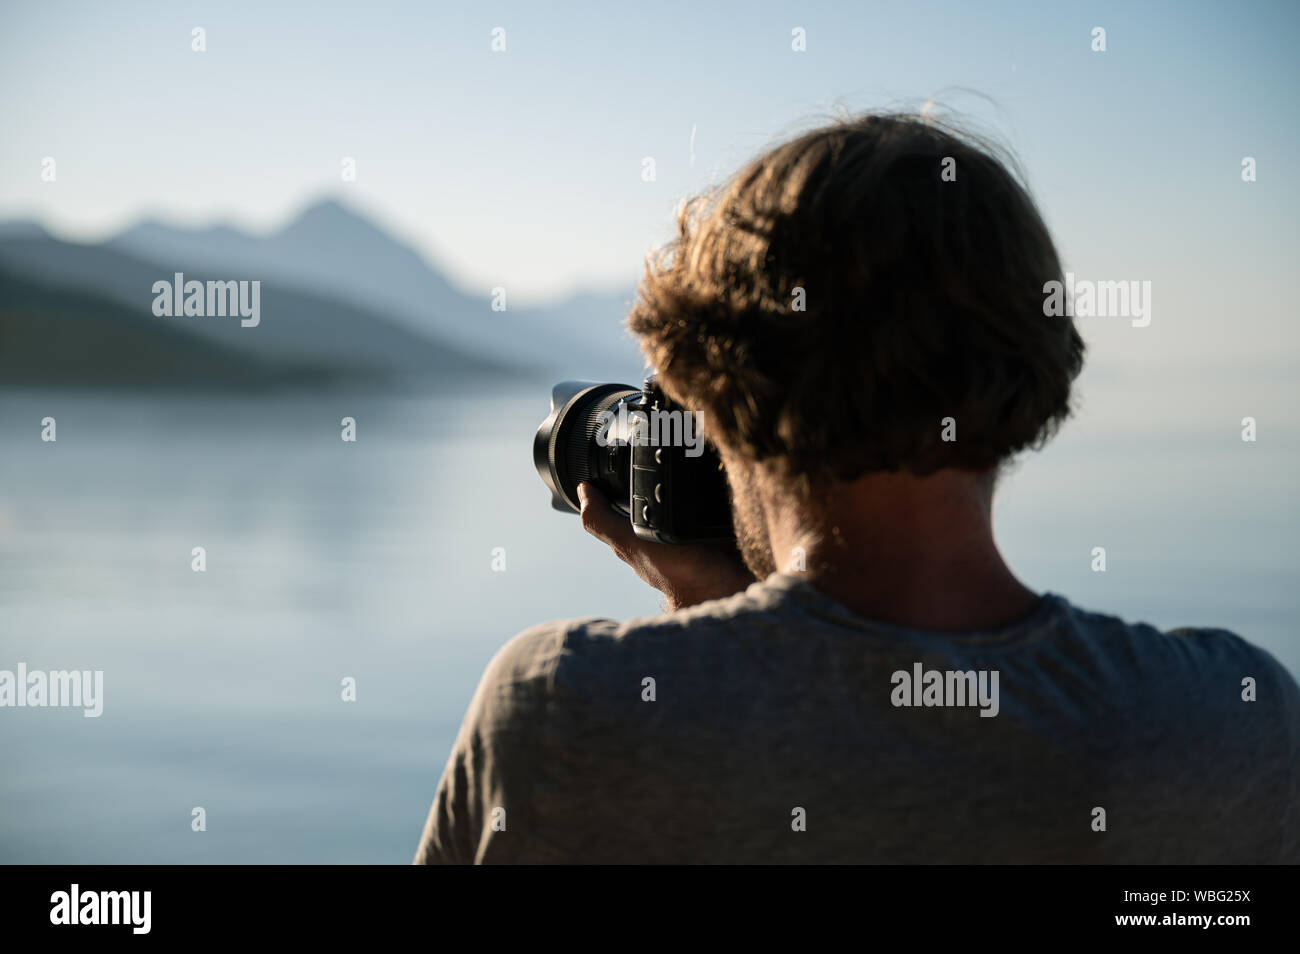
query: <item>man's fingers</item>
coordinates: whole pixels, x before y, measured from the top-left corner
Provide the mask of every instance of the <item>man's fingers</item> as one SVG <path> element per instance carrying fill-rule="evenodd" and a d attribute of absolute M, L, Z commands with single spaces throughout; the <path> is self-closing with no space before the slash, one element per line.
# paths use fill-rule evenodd
<path fill-rule="evenodd" d="M 585 482 L 578 485 L 578 496 L 581 507 L 580 516 L 582 528 L 612 548 L 621 559 L 628 560 L 638 539 L 627 516 L 616 511 L 602 492 L 591 484 Z"/>
<path fill-rule="evenodd" d="M 667 597 L 669 607 L 675 609 L 712 599 L 724 597 L 743 590 L 754 579 L 734 557 L 710 547 L 698 546 L 673 546 L 640 540 L 627 515 L 615 509 L 596 485 L 581 482 L 578 487 L 582 528 L 605 544 L 644 581 Z"/>

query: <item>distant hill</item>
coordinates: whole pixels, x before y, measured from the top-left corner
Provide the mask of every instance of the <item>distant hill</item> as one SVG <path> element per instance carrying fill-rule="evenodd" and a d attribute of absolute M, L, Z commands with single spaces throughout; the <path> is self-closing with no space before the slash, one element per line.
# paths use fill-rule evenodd
<path fill-rule="evenodd" d="M 102 343 L 105 356 L 125 357 L 115 341 L 143 345 L 151 334 L 154 341 L 145 348 L 174 353 L 181 364 L 205 367 L 214 381 L 224 367 L 240 383 L 245 372 L 255 376 L 278 369 L 300 382 L 382 382 L 435 386 L 441 379 L 496 378 L 526 374 L 528 369 L 463 350 L 430 336 L 421 336 L 369 309 L 292 287 L 274 278 L 262 279 L 259 326 L 243 328 L 238 318 L 155 317 L 152 312 L 154 281 L 171 280 L 177 270 L 188 280 L 227 280 L 257 277 L 209 266 L 176 253 L 165 267 L 108 247 L 64 242 L 42 234 L 0 239 L 0 297 L 10 336 L 4 357 L 7 373 L 0 381 L 15 380 L 16 366 L 25 361 L 24 379 L 40 379 L 43 359 L 53 360 L 52 370 L 73 367 L 74 342 L 55 323 L 73 326 L 89 341 Z M 61 343 L 58 353 L 36 346 L 30 329 L 35 321 Z M 213 348 L 210 366 L 196 357 L 205 348 Z M 159 372 L 149 372 L 141 380 L 157 381 Z M 140 369 L 138 362 L 126 361 L 123 367 Z M 114 379 L 128 380 L 125 372 Z"/>
<path fill-rule="evenodd" d="M 431 336 L 475 355 L 536 369 L 541 375 L 577 376 L 632 375 L 643 365 L 634 345 L 621 326 L 633 293 L 585 293 L 544 308 L 517 308 L 511 303 L 505 312 L 491 311 L 490 288 L 473 295 L 454 285 L 417 251 L 395 239 L 367 218 L 334 199 L 314 203 L 281 230 L 268 235 L 254 235 L 226 226 L 182 228 L 153 221 L 142 222 L 108 241 L 107 247 L 155 262 L 170 270 L 194 263 L 229 273 L 233 277 L 271 279 L 384 314 L 413 333 Z"/>
<path fill-rule="evenodd" d="M 267 388 L 298 385 L 330 386 L 366 377 L 322 364 L 267 359 L 200 338 L 177 326 L 87 292 L 43 284 L 16 273 L 0 270 L 0 384 L 19 385 L 105 387 Z"/>
<path fill-rule="evenodd" d="M 28 220 L 12 220 L 7 222 L 0 222 L 0 239 L 40 239 L 49 237 L 48 233 L 43 226 L 38 223 Z"/>

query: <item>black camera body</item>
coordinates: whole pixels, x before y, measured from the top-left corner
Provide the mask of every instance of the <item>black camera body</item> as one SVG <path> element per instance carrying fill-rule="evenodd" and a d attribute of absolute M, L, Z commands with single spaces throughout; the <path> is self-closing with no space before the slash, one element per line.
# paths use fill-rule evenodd
<path fill-rule="evenodd" d="M 698 413 L 675 406 L 650 378 L 641 389 L 622 384 L 567 381 L 553 387 L 550 414 L 541 424 L 534 439 L 534 464 L 551 493 L 554 509 L 578 513 L 577 485 L 585 481 L 597 485 L 619 511 L 627 514 L 638 537 L 646 540 L 674 544 L 734 541 L 729 493 L 720 458 L 700 434 Z"/>

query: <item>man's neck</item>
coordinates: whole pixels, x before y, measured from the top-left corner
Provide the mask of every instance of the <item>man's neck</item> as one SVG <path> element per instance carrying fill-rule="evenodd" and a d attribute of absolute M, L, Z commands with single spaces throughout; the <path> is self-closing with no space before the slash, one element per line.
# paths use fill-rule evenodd
<path fill-rule="evenodd" d="M 1001 557 L 993 538 L 991 519 L 992 475 L 942 470 L 924 479 L 909 475 L 875 474 L 818 492 L 800 505 L 778 495 L 765 500 L 770 538 L 777 568 L 804 578 L 832 598 L 867 618 L 926 630 L 955 631 L 994 628 L 1029 616 L 1040 598 L 1015 578 Z"/>

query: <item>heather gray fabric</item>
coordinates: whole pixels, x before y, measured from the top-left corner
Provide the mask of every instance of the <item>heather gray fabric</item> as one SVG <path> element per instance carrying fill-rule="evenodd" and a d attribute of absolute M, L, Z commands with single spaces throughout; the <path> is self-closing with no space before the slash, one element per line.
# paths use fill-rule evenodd
<path fill-rule="evenodd" d="M 661 617 L 629 621 L 585 620 L 540 625 L 512 639 L 488 665 L 442 776 L 417 854 L 416 862 L 1030 862 L 1215 863 L 1300 862 L 1297 750 L 1300 733 L 1300 692 L 1293 678 L 1268 654 L 1225 630 L 1158 630 L 1077 609 L 1060 596 L 1046 594 L 1030 618 L 1002 630 L 954 635 L 920 632 L 864 620 L 796 577 L 778 574 L 738 595 Z M 979 706 L 895 706 L 904 695 L 892 674 L 925 670 L 998 672 L 998 714 L 981 717 Z M 1243 678 L 1255 679 L 1257 701 L 1243 701 Z M 654 679 L 654 701 L 644 701 L 646 677 Z"/>

